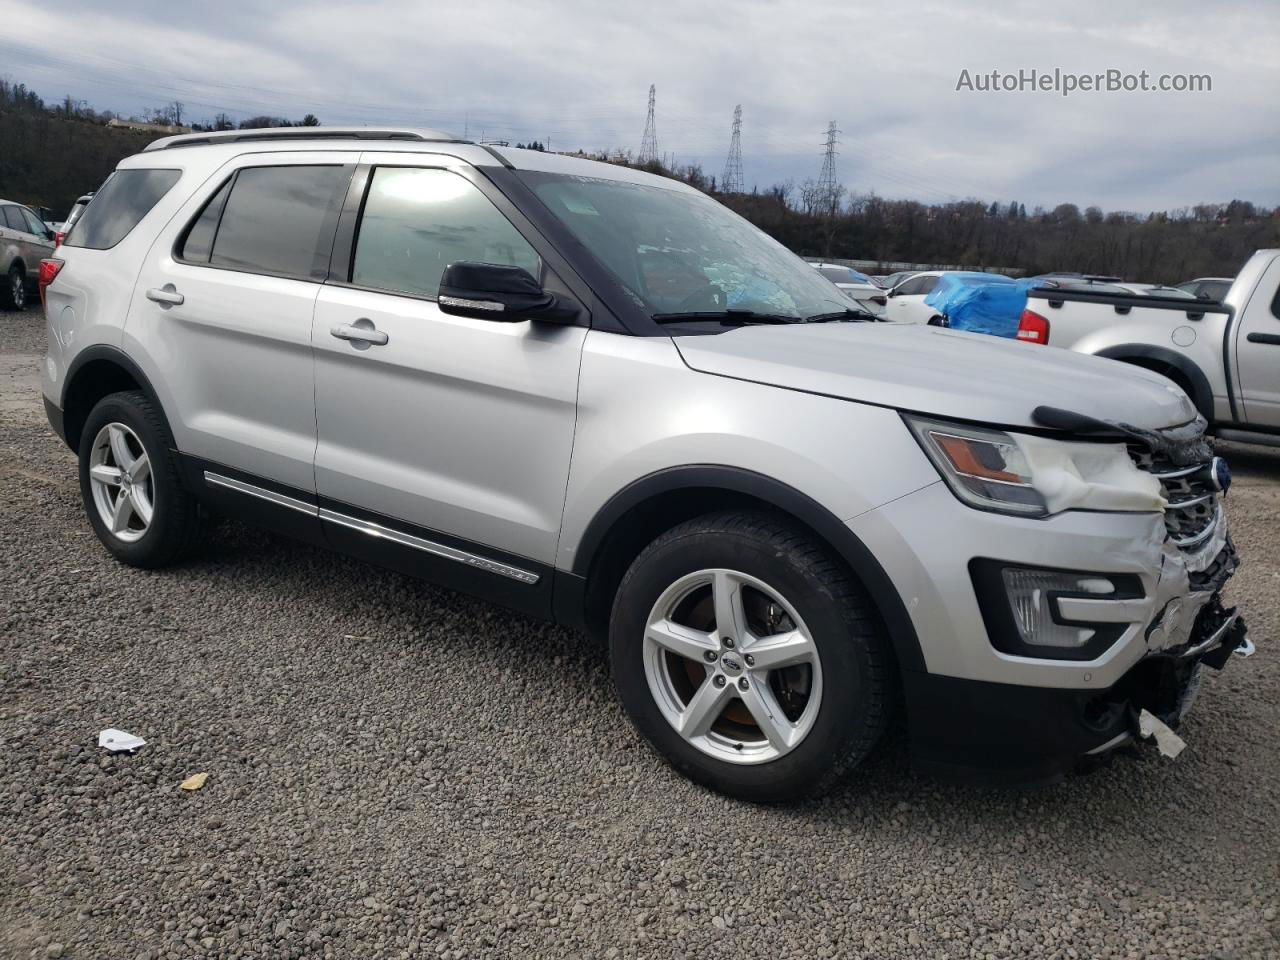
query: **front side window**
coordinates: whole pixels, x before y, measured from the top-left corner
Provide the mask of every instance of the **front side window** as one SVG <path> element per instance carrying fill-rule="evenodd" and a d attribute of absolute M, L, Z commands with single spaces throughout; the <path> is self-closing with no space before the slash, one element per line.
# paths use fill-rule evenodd
<path fill-rule="evenodd" d="M 757 228 L 705 195 L 677 189 L 606 179 L 527 171 L 518 173 L 542 202 L 654 317 L 744 309 L 792 320 L 847 312 L 849 301 L 817 270 Z"/>
<path fill-rule="evenodd" d="M 327 274 L 336 222 L 350 179 L 351 169 L 340 165 L 309 166 L 243 167 L 232 181 L 217 225 L 205 221 L 214 203 L 207 205 L 183 243 L 197 261 L 211 229 L 216 226 L 207 263 L 232 270 L 310 280 L 322 280 Z M 196 245 L 192 246 L 192 234 L 196 234 Z"/>
<path fill-rule="evenodd" d="M 40 237 L 44 238 L 48 230 L 47 225 L 28 209 L 22 208 L 20 211 L 25 218 L 27 225 L 26 231 Z"/>
<path fill-rule="evenodd" d="M 171 189 L 181 176 L 181 171 L 165 169 L 129 169 L 117 171 L 111 175 L 76 222 L 75 227 L 63 242 L 66 246 L 96 249 L 110 249 L 123 240 L 164 195 Z"/>
<path fill-rule="evenodd" d="M 357 236 L 350 281 L 358 286 L 431 298 L 437 295 L 442 272 L 451 262 L 472 261 L 521 267 L 538 277 L 540 269 L 539 256 L 515 228 L 474 185 L 460 175 L 443 169 L 382 167 L 373 171 Z"/>

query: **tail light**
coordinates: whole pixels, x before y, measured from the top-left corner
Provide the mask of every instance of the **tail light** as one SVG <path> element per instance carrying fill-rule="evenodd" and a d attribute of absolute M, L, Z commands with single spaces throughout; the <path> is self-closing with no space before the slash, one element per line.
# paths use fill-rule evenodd
<path fill-rule="evenodd" d="M 64 260 L 53 258 L 48 258 L 40 260 L 38 276 L 38 288 L 42 306 L 47 310 L 46 295 L 47 288 L 55 279 L 64 265 Z"/>
<path fill-rule="evenodd" d="M 67 230 L 59 230 L 55 232 L 55 247 L 60 246 L 67 235 Z"/>
<path fill-rule="evenodd" d="M 1047 344 L 1049 339 L 1050 324 L 1048 319 L 1028 309 L 1023 309 L 1016 334 L 1018 340 L 1030 343 Z"/>

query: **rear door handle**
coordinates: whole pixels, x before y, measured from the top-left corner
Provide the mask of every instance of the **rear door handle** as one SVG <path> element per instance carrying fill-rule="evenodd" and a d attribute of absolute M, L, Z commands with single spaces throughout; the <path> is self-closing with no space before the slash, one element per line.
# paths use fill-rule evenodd
<path fill-rule="evenodd" d="M 389 337 L 387 333 L 377 330 L 369 319 L 361 319 L 352 324 L 343 324 L 335 325 L 331 330 L 331 335 L 336 338 L 349 341 L 358 346 L 362 344 L 383 346 L 389 342 Z"/>
<path fill-rule="evenodd" d="M 1247 335 L 1247 341 L 1253 343 L 1259 343 L 1273 345 L 1280 345 L 1280 335 L 1254 332 Z"/>
<path fill-rule="evenodd" d="M 184 296 L 178 292 L 170 285 L 163 288 L 151 288 L 146 291 L 146 296 L 148 299 L 158 303 L 170 305 L 179 305 L 184 303 Z"/>

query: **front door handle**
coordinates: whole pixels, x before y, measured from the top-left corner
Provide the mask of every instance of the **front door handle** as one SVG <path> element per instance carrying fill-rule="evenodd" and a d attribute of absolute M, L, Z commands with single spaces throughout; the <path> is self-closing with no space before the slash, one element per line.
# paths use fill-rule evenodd
<path fill-rule="evenodd" d="M 172 305 L 179 305 L 184 303 L 184 296 L 180 293 L 170 284 L 162 288 L 151 288 L 146 291 L 146 296 L 148 299 L 161 304 Z"/>
<path fill-rule="evenodd" d="M 331 328 L 331 335 L 336 338 L 349 341 L 359 349 L 365 349 L 369 345 L 385 346 L 389 341 L 388 333 L 377 330 L 371 321 L 363 318 L 351 324 L 339 324 Z"/>

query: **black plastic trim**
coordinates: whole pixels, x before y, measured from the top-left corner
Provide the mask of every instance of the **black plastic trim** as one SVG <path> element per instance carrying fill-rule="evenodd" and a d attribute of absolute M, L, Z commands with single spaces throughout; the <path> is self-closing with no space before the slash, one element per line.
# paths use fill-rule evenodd
<path fill-rule="evenodd" d="M 1248 342 L 1272 345 L 1280 345 L 1280 334 L 1270 334 L 1254 332 L 1249 334 L 1246 338 Z"/>
<path fill-rule="evenodd" d="M 132 378 L 150 402 L 158 409 L 163 411 L 163 407 L 153 386 L 136 362 L 123 351 L 116 347 L 105 344 L 96 344 L 83 349 L 70 364 L 63 379 L 63 384 L 58 406 L 62 411 L 65 418 L 69 393 L 79 374 L 88 364 L 98 361 L 107 361 L 121 368 Z M 73 440 L 64 433 L 64 440 L 74 449 Z"/>
<path fill-rule="evenodd" d="M 63 411 L 46 396 L 42 397 L 44 405 L 45 413 L 51 428 L 54 432 L 62 441 L 70 446 L 67 440 L 65 432 Z"/>
<path fill-rule="evenodd" d="M 572 574 L 589 581 L 594 564 L 614 525 L 636 506 L 656 496 L 683 489 L 715 489 L 747 495 L 766 502 L 787 513 L 811 528 L 842 556 L 859 579 L 886 625 L 901 668 L 907 671 L 923 671 L 925 664 L 918 636 L 897 589 L 873 554 L 843 522 L 815 500 L 774 478 L 738 468 L 711 464 L 671 468 L 656 472 L 633 482 L 613 496 L 599 511 L 588 525 L 578 546 Z"/>
<path fill-rule="evenodd" d="M 1111 346 L 1097 352 L 1097 356 L 1120 361 L 1130 361 L 1136 359 L 1151 360 L 1170 365 L 1185 375 L 1192 388 L 1192 400 L 1199 413 L 1211 424 L 1214 419 L 1214 408 L 1212 388 L 1206 376 L 1197 364 L 1185 355 L 1165 347 L 1131 343 Z"/>
<path fill-rule="evenodd" d="M 1139 307 L 1183 312 L 1195 319 L 1200 319 L 1207 313 L 1232 314 L 1232 307 L 1222 304 L 1181 298 L 1149 296 L 1057 289 L 1033 288 L 1028 291 L 1029 298 L 1044 299 L 1055 305 L 1068 301 L 1103 304 L 1115 306 Z"/>
<path fill-rule="evenodd" d="M 1057 599 L 1063 597 L 1090 599 L 1140 599 L 1145 596 L 1141 581 L 1135 574 L 1100 571 L 1083 571 L 1046 567 L 1034 567 L 1026 563 L 974 557 L 968 565 L 990 644 L 996 649 L 1010 655 L 1048 660 L 1091 661 L 1100 656 L 1123 635 L 1127 625 L 1111 623 L 1086 623 L 1064 619 L 1058 610 Z M 1051 593 L 1051 616 L 1058 624 L 1093 628 L 1096 634 L 1082 647 L 1062 648 L 1024 643 L 1014 618 L 1001 572 L 1007 567 L 1090 577 L 1105 577 L 1117 587 L 1114 594 L 1103 596 L 1093 594 L 1061 591 Z"/>

